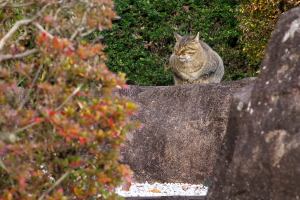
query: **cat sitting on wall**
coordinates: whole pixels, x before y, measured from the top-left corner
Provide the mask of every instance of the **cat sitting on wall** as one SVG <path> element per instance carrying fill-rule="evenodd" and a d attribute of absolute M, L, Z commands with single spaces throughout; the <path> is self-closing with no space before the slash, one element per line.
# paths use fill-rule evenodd
<path fill-rule="evenodd" d="M 210 83 L 219 83 L 224 75 L 224 69 L 223 62 L 220 56 L 210 47 L 205 43 L 199 39 L 199 32 L 194 36 L 181 36 L 175 32 L 174 35 L 176 39 L 176 43 L 174 49 L 174 51 L 170 58 L 170 70 L 173 72 L 175 85 L 184 84 Z"/>

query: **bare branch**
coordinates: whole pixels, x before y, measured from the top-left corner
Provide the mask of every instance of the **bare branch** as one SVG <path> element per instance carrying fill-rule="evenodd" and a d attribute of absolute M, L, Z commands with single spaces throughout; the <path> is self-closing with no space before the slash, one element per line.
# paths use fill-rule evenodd
<path fill-rule="evenodd" d="M 61 31 L 59 30 L 60 26 L 56 26 L 54 27 L 57 32 L 61 35 L 62 35 Z"/>
<path fill-rule="evenodd" d="M 7 168 L 3 162 L 1 158 L 0 159 L 0 167 L 3 169 L 9 174 L 11 171 L 8 169 Z"/>
<path fill-rule="evenodd" d="M 81 83 L 73 92 L 62 104 L 55 109 L 55 111 L 57 111 L 61 109 L 75 94 L 81 89 L 82 85 Z"/>
<path fill-rule="evenodd" d="M 33 2 L 27 2 L 29 3 L 17 4 L 9 4 L 6 6 L 16 8 L 20 7 L 24 7 L 29 6 L 35 3 Z"/>
<path fill-rule="evenodd" d="M 25 28 L 24 33 L 15 41 L 18 42 L 21 40 L 27 39 L 26 38 L 26 37 L 28 34 L 27 28 Z"/>
<path fill-rule="evenodd" d="M 26 94 L 19 106 L 17 110 L 18 110 L 18 111 L 22 109 L 25 104 L 28 100 L 32 89 L 34 87 L 35 83 L 36 82 L 39 75 L 43 67 L 43 65 L 40 65 L 40 66 L 37 72 L 36 73 L 31 85 L 32 86 L 28 89 Z"/>
<path fill-rule="evenodd" d="M 81 37 L 84 37 L 92 33 L 97 29 L 95 28 L 96 29 L 91 29 L 84 33 L 80 34 Z"/>
<path fill-rule="evenodd" d="M 28 19 L 17 21 L 14 25 L 8 32 L 0 41 L 0 51 L 2 50 L 7 40 L 11 38 L 14 33 L 18 30 L 20 26 L 27 25 L 32 22 L 35 18 L 31 18 L 33 19 Z"/>
<path fill-rule="evenodd" d="M 2 167 L 9 175 L 11 172 L 5 165 L 1 158 L 0 159 L 0 167 Z M 13 187 L 14 187 L 14 183 L 12 179 L 11 178 L 10 176 L 9 178 L 10 180 Z"/>
<path fill-rule="evenodd" d="M 82 86 L 82 84 L 80 84 L 67 99 L 59 106 L 54 110 L 57 111 L 61 109 L 76 93 L 78 93 Z M 11 133 L 11 134 L 15 134 L 14 135 L 27 129 L 30 128 L 40 122 L 34 122 L 32 123 L 27 125 L 23 127 L 18 129 Z"/>
<path fill-rule="evenodd" d="M 34 122 L 32 123 L 27 125 L 23 127 L 18 129 L 11 133 L 12 134 L 16 134 L 25 130 L 37 124 L 39 122 Z"/>
<path fill-rule="evenodd" d="M 59 7 L 56 12 L 54 16 L 54 21 L 58 20 L 57 19 L 57 17 L 59 13 L 61 10 L 61 8 Z"/>
<path fill-rule="evenodd" d="M 52 39 L 54 38 L 54 36 L 45 30 L 41 25 L 36 22 L 35 22 L 31 24 L 35 25 L 34 26 L 38 28 L 41 32 L 46 33 L 49 38 Z"/>
<path fill-rule="evenodd" d="M 4 46 L 5 46 L 6 41 L 12 37 L 13 35 L 20 27 L 21 26 L 30 24 L 32 22 L 41 15 L 41 14 L 48 6 L 48 4 L 42 8 L 35 16 L 30 19 L 26 19 L 22 20 L 16 22 L 13 26 L 4 36 L 0 41 L 0 51 L 2 51 Z"/>
<path fill-rule="evenodd" d="M 70 39 L 72 41 L 78 34 L 82 29 L 83 25 L 84 24 L 86 20 L 86 16 L 87 12 L 84 12 L 82 19 L 76 30 L 72 35 Z"/>
<path fill-rule="evenodd" d="M 10 1 L 0 1 L 0 7 L 5 7 L 9 2 Z"/>
<path fill-rule="evenodd" d="M 3 55 L 0 54 L 0 61 L 12 59 L 21 59 L 37 52 L 39 50 L 35 49 L 30 49 L 32 50 L 28 50 L 22 53 L 14 55 L 9 54 Z"/>
<path fill-rule="evenodd" d="M 60 177 L 51 187 L 42 194 L 38 200 L 43 200 L 48 193 L 49 193 L 64 180 L 70 173 L 70 171 L 68 171 Z"/>

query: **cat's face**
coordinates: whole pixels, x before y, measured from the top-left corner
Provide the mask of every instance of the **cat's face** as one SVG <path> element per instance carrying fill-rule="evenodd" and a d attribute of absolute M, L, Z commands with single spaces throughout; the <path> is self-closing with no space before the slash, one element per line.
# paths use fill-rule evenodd
<path fill-rule="evenodd" d="M 177 41 L 174 48 L 174 53 L 178 58 L 181 62 L 187 62 L 191 61 L 196 53 L 199 52 L 200 45 L 199 43 L 198 34 L 195 36 L 180 36 L 179 34 L 175 33 L 174 34 Z"/>

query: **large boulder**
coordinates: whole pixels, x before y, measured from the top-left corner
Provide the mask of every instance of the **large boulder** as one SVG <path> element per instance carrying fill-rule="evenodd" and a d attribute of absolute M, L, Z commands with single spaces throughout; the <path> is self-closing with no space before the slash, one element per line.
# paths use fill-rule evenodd
<path fill-rule="evenodd" d="M 255 199 L 266 200 L 280 200 L 285 199 L 292 200 L 300 199 L 300 8 L 298 7 L 283 14 L 280 18 L 271 37 L 261 69 L 260 73 L 254 84 L 241 89 L 234 95 L 230 111 L 230 115 L 226 133 L 220 153 L 219 157 L 216 163 L 212 179 L 212 183 L 207 196 L 208 200 L 222 200 L 226 199 L 235 200 L 251 200 Z"/>
<path fill-rule="evenodd" d="M 256 78 L 249 78 L 238 81 L 215 84 L 199 84 L 174 86 L 146 87 L 132 86 L 128 89 L 123 89 L 119 91 L 121 96 L 130 98 L 136 103 L 140 105 L 140 110 L 138 115 L 132 119 L 140 122 L 145 126 L 143 129 L 128 133 L 128 138 L 125 147 L 120 150 L 123 157 L 123 163 L 128 164 L 134 172 L 134 180 L 137 182 L 173 182 L 196 183 L 203 183 L 209 178 L 216 160 L 220 145 L 225 134 L 231 96 L 234 93 L 240 88 L 253 82 Z"/>

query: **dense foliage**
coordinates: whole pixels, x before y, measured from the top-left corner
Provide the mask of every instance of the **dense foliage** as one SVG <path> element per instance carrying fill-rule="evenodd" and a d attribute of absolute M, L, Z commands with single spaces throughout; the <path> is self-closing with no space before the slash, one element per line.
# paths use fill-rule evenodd
<path fill-rule="evenodd" d="M 170 0 L 165 1 L 153 0 L 115 0 L 116 10 L 121 19 L 114 21 L 113 29 L 100 33 L 105 36 L 103 42 L 109 46 L 105 50 L 111 59 L 106 63 L 110 69 L 115 72 L 121 71 L 127 73 L 128 84 L 147 85 L 173 85 L 172 74 L 166 70 L 169 58 L 172 52 L 175 41 L 173 34 L 175 31 L 182 35 L 195 35 L 199 30 L 201 39 L 210 45 L 224 60 L 225 74 L 223 81 L 235 80 L 251 76 L 256 76 L 267 45 L 268 40 L 276 22 L 280 14 L 285 11 L 300 4 L 298 0 L 270 0 L 266 1 L 256 0 L 217 0 L 213 1 L 205 0 L 178 0 L 174 1 Z"/>
<path fill-rule="evenodd" d="M 259 65 L 261 62 L 265 52 L 270 36 L 279 17 L 282 13 L 292 8 L 296 7 L 300 5 L 300 0 L 269 0 L 265 1 L 257 0 L 237 0 L 241 3 L 238 7 L 240 14 L 238 15 L 239 23 L 239 28 L 243 31 L 243 35 L 239 38 L 243 47 L 243 50 L 246 54 L 247 58 L 245 61 L 245 63 L 249 69 L 253 71 L 257 70 Z"/>
<path fill-rule="evenodd" d="M 0 2 L 0 21 L 1 25 L 0 42 L 0 187 L 0 199 L 4 200 L 21 199 L 100 199 L 115 199 L 119 198 L 112 190 L 125 179 L 130 179 L 131 172 L 127 166 L 118 164 L 118 149 L 126 137 L 126 132 L 137 125 L 129 123 L 129 116 L 135 113 L 137 108 L 133 103 L 114 94 L 113 91 L 122 86 L 126 87 L 124 74 L 113 74 L 107 68 L 104 62 L 106 57 L 103 51 L 104 47 L 97 38 L 89 43 L 82 38 L 97 30 L 111 27 L 111 19 L 116 18 L 116 13 L 112 10 L 113 4 L 110 0 L 93 0 L 93 2 L 72 0 L 66 1 L 55 0 L 47 1 L 36 0 L 28 1 L 15 1 L 8 0 Z"/>
<path fill-rule="evenodd" d="M 200 37 L 217 51 L 224 60 L 226 71 L 226 75 L 224 80 L 231 80 L 246 76 L 246 71 L 243 70 L 243 55 L 237 42 L 241 33 L 237 28 L 238 21 L 235 19 L 236 11 L 236 1 L 220 0 L 213 1 L 205 0 L 194 1 L 192 0 L 163 1 L 155 0 L 148 1 L 142 0 L 115 0 L 115 9 L 121 18 L 120 20 L 115 20 L 113 28 L 109 31 L 101 32 L 104 36 L 103 42 L 109 46 L 105 50 L 110 58 L 107 64 L 110 69 L 115 72 L 121 71 L 127 74 L 128 84 L 147 85 L 173 85 L 171 72 L 163 70 L 168 66 L 168 61 L 173 49 L 175 43 L 175 39 L 173 35 L 175 31 L 183 35 L 193 35 L 200 31 Z"/>

